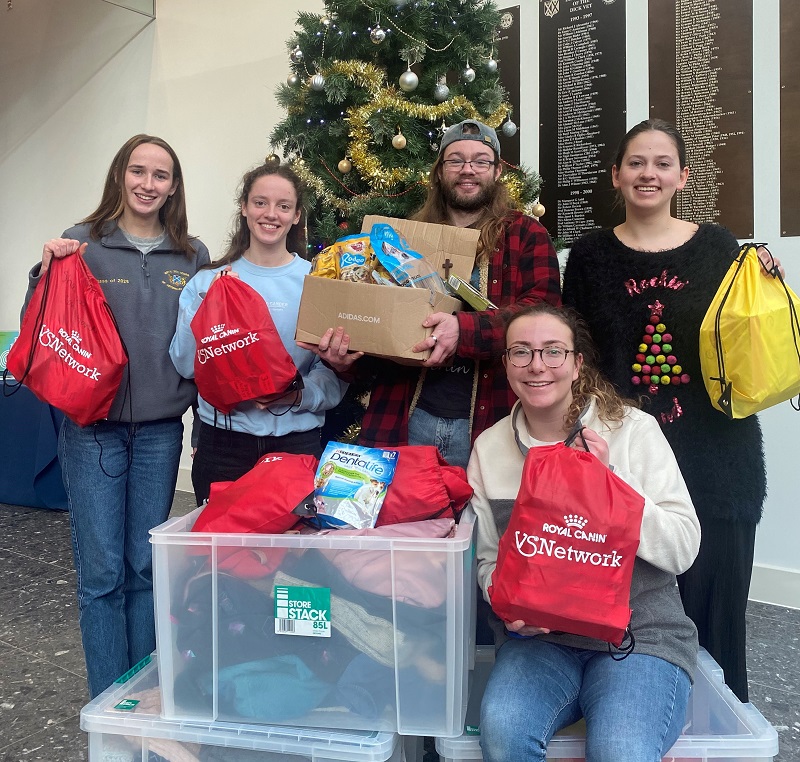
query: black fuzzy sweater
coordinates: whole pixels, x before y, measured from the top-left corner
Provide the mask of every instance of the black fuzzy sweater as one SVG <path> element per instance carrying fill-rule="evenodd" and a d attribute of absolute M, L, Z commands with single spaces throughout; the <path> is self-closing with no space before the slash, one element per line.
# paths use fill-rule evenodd
<path fill-rule="evenodd" d="M 610 230 L 595 231 L 576 241 L 571 250 L 564 276 L 563 301 L 580 312 L 588 324 L 597 347 L 601 369 L 624 396 L 642 400 L 642 408 L 656 417 L 673 449 L 699 515 L 755 523 L 759 521 L 766 492 L 766 475 L 760 426 L 756 416 L 734 421 L 712 407 L 702 379 L 699 354 L 699 328 L 714 295 L 740 247 L 730 231 L 715 224 L 703 224 L 691 239 L 673 251 L 639 252 L 624 246 Z M 649 350 L 639 351 L 649 329 L 656 332 L 672 357 L 671 369 L 658 372 L 683 377 L 680 385 L 650 383 L 644 373 L 633 365 L 651 356 Z M 678 373 L 671 372 L 679 364 Z"/>

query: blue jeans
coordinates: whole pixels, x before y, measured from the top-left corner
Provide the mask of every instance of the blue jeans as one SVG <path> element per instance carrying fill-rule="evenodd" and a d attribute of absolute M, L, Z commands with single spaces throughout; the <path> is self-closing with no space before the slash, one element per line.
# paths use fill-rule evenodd
<path fill-rule="evenodd" d="M 554 733 L 584 717 L 586 721 L 586 762 L 660 762 L 682 732 L 691 685 L 689 677 L 682 669 L 660 658 L 634 653 L 617 662 L 606 652 L 581 650 L 530 638 L 509 640 L 500 648 L 482 701 L 480 722 L 483 759 L 489 762 L 545 761 L 547 745 Z"/>
<path fill-rule="evenodd" d="M 419 408 L 415 408 L 409 418 L 408 427 L 408 444 L 413 445 L 432 445 L 436 446 L 444 459 L 451 465 L 459 466 L 466 469 L 471 449 L 471 444 L 468 419 L 462 418 L 443 418 L 435 416 Z"/>
<path fill-rule="evenodd" d="M 59 456 L 67 495 L 76 572 L 80 625 L 91 697 L 96 696 L 156 647 L 152 582 L 152 555 L 148 531 L 167 519 L 174 495 L 182 443 L 183 423 L 179 420 L 132 423 L 102 422 L 82 428 L 65 418 L 59 435 Z"/>

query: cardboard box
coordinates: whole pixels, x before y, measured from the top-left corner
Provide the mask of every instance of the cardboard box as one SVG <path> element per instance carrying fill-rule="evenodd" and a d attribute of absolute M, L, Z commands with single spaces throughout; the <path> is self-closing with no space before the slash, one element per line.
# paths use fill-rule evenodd
<path fill-rule="evenodd" d="M 347 282 L 307 275 L 304 284 L 295 339 L 316 344 L 328 328 L 342 326 L 351 338 L 350 349 L 388 358 L 406 364 L 420 364 L 430 353 L 413 353 L 411 348 L 430 335 L 431 330 L 423 328 L 422 323 L 433 312 L 457 312 L 462 306 L 460 299 L 444 294 L 432 296 L 427 289 L 420 289 Z M 421 253 L 444 278 L 443 264 L 447 258 L 453 264 L 450 272 L 468 281 L 473 269 L 479 234 L 477 230 L 370 215 L 364 218 L 362 230 L 368 232 L 376 222 L 387 222 L 406 238 L 412 248 Z"/>

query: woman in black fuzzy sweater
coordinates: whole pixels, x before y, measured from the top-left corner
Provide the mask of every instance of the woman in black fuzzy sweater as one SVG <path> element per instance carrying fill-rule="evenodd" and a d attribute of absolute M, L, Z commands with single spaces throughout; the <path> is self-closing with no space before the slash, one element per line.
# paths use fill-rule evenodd
<path fill-rule="evenodd" d="M 613 184 L 625 205 L 626 221 L 613 229 L 594 231 L 575 242 L 568 258 L 563 287 L 563 302 L 576 308 L 588 322 L 604 371 L 624 396 L 642 399 L 643 409 L 656 417 L 675 453 L 700 520 L 702 532 L 700 553 L 691 569 L 677 579 L 685 609 L 698 627 L 699 641 L 723 668 L 727 684 L 744 703 L 748 700 L 745 654 L 745 612 L 752 568 L 755 533 L 766 492 L 766 477 L 760 425 L 756 416 L 734 421 L 712 407 L 701 376 L 699 349 L 699 327 L 722 279 L 739 250 L 736 238 L 726 229 L 715 224 L 693 224 L 671 216 L 670 203 L 675 193 L 684 187 L 689 174 L 684 141 L 676 128 L 660 120 L 648 120 L 631 129 L 622 140 L 612 171 Z"/>

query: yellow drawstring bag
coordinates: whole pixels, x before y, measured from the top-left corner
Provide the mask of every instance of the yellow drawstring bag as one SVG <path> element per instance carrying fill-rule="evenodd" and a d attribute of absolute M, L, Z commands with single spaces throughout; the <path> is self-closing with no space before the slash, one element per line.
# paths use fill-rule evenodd
<path fill-rule="evenodd" d="M 733 419 L 744 418 L 800 394 L 800 324 L 797 319 L 800 302 L 797 295 L 785 284 L 776 266 L 768 270 L 773 277 L 764 277 L 762 264 L 757 254 L 757 247 L 764 244 L 748 243 L 743 245 L 722 281 L 701 325 L 699 341 L 702 376 L 713 406 Z M 793 400 L 791 405 L 800 411 L 800 403 Z"/>

